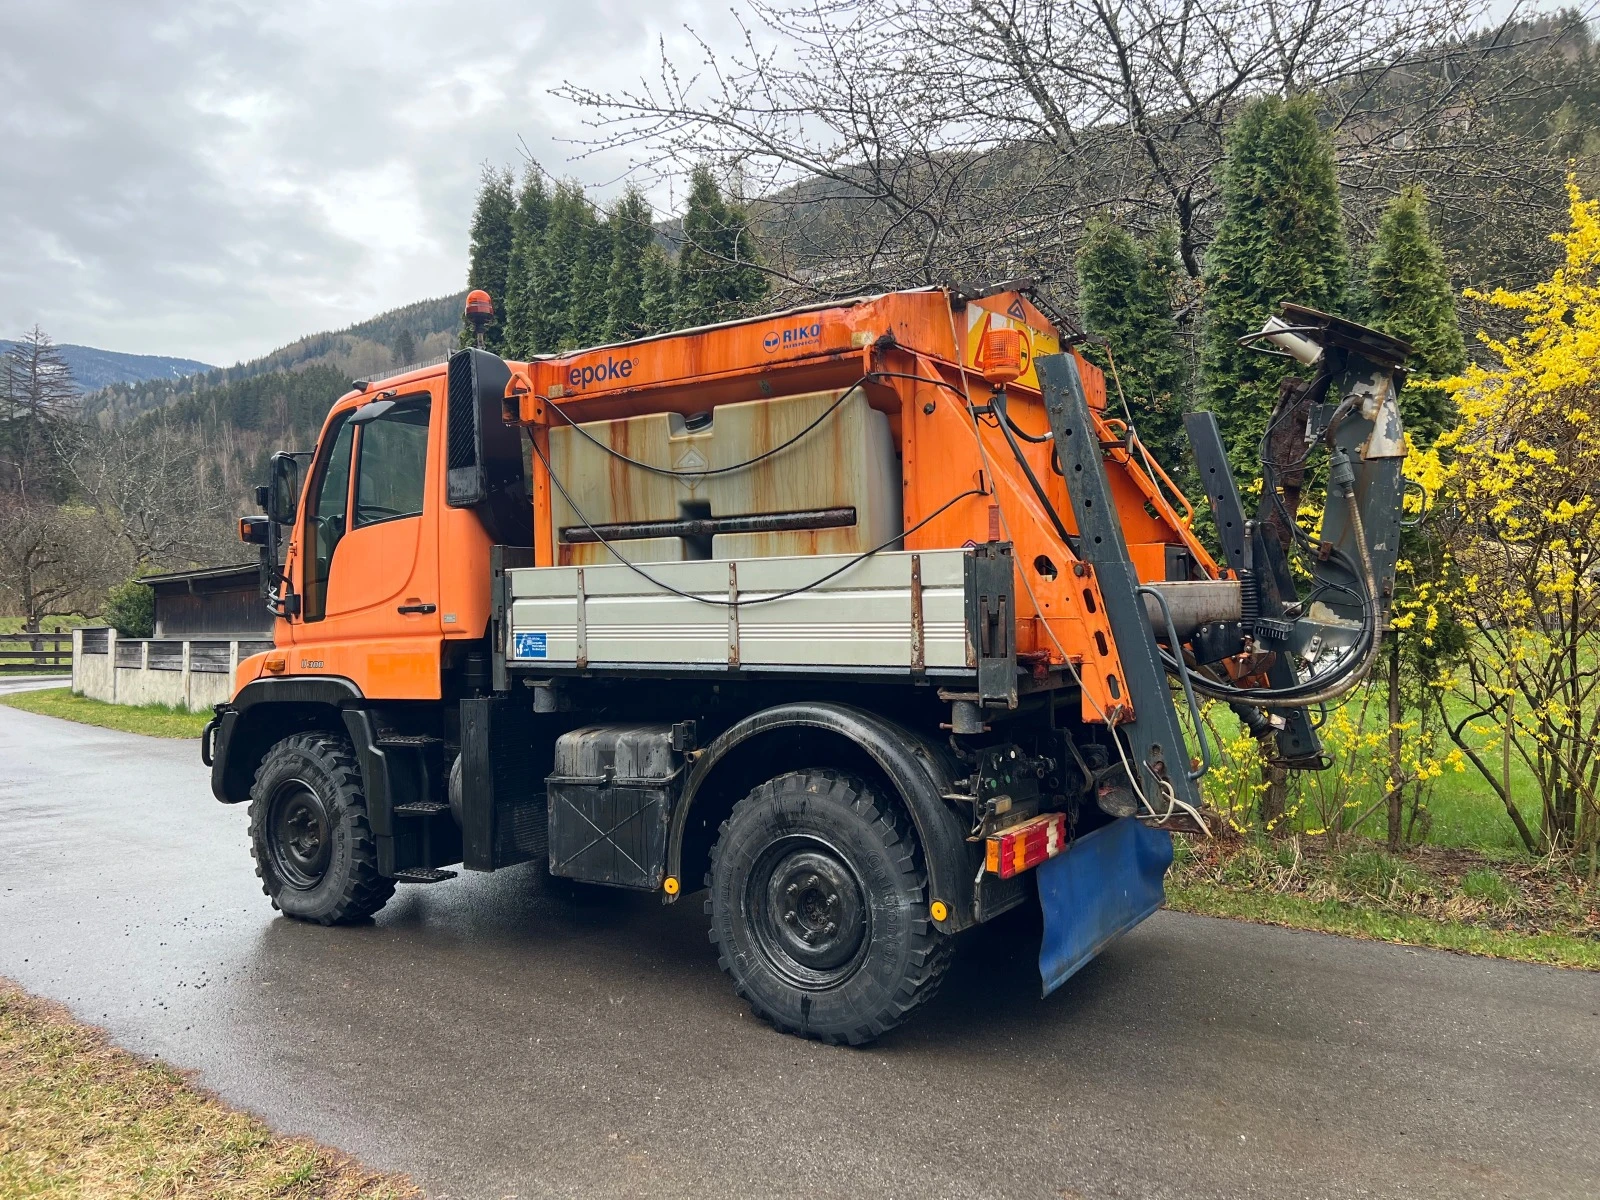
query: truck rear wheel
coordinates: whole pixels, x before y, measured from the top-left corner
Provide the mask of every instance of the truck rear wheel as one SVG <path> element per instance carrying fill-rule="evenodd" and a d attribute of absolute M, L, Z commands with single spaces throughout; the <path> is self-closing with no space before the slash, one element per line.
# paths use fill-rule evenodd
<path fill-rule="evenodd" d="M 859 779 L 826 769 L 790 773 L 758 786 L 734 807 L 712 852 L 707 910 L 721 966 L 757 1014 L 781 1031 L 836 1043 L 864 1044 L 896 1026 L 933 995 L 950 959 L 951 941 L 934 927 L 928 913 L 927 885 L 914 836 L 901 812 Z"/>
<path fill-rule="evenodd" d="M 353 746 L 348 739 L 325 733 L 304 733 L 285 738 L 272 747 L 258 768 L 251 792 L 250 831 L 257 874 L 272 902 L 287 916 L 328 925 L 358 921 L 381 909 L 394 892 L 395 883 L 378 872 L 375 838 L 368 822 L 362 781 Z"/>

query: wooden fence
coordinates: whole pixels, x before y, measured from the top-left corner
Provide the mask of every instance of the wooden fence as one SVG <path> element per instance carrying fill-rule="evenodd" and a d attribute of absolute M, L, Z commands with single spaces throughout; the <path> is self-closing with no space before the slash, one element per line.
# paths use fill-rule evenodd
<path fill-rule="evenodd" d="M 68 631 L 57 633 L 0 633 L 0 675 L 54 673 L 70 673 L 72 665 L 72 633 Z"/>

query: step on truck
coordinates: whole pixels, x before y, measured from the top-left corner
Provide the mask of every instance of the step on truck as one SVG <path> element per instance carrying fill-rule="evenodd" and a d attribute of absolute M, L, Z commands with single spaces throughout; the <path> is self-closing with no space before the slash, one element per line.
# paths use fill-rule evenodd
<path fill-rule="evenodd" d="M 525 864 L 539 876 L 653 893 L 671 905 L 704 888 L 711 943 L 740 996 L 779 1031 L 860 1044 L 899 1024 L 935 991 L 957 938 L 1022 905 L 1041 916 L 1040 972 L 1047 993 L 1161 905 L 1173 831 L 1206 828 L 1198 781 L 1211 760 L 1200 703 L 1227 703 L 1277 761 L 1306 770 L 1328 765 L 1308 712 L 1347 692 L 1373 663 L 1393 590 L 1404 444 L 1397 403 L 1407 346 L 1334 317 L 1287 304 L 1252 341 L 1303 366 L 1282 388 L 1262 446 L 1262 501 L 1247 509 L 1211 413 L 1185 420 L 1217 547 L 1202 543 L 1195 508 L 1140 439 L 1134 414 L 1025 285 L 967 292 L 931 287 L 809 307 L 528 361 L 506 361 L 480 347 L 491 298 L 468 296 L 480 346 L 382 381 L 359 381 L 331 406 L 313 452 L 277 454 L 240 538 L 261 547 L 264 595 L 276 617 L 273 650 L 246 659 L 201 742 L 217 799 L 247 805 L 256 874 L 285 916 L 330 925 L 369 919 L 397 889 Z M 1310 472 L 1327 496 L 1316 538 L 1296 519 Z"/>

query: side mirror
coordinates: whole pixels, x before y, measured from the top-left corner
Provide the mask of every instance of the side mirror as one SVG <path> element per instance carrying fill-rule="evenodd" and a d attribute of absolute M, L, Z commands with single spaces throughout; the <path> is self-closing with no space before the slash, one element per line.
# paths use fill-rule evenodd
<path fill-rule="evenodd" d="M 295 520 L 301 486 L 299 463 L 295 457 L 286 453 L 277 453 L 271 459 L 271 480 L 267 506 L 269 518 L 278 525 L 292 525 Z"/>

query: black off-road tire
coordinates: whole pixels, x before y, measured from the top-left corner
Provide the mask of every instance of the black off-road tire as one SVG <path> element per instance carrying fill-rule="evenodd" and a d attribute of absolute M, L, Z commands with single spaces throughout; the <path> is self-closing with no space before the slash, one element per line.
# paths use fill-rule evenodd
<path fill-rule="evenodd" d="M 839 1044 L 863 1045 L 898 1025 L 934 994 L 953 953 L 953 941 L 934 926 L 928 911 L 928 888 L 915 836 L 901 810 L 857 778 L 827 769 L 789 773 L 759 786 L 738 802 L 721 828 L 708 871 L 710 934 L 722 968 L 755 1012 L 780 1031 Z"/>
<path fill-rule="evenodd" d="M 267 753 L 256 773 L 249 810 L 252 853 L 265 893 L 286 916 L 328 925 L 359 922 L 381 909 L 395 891 L 394 881 L 379 874 L 375 839 L 368 821 L 362 779 L 352 743 L 346 738 L 328 733 L 302 733 L 281 740 Z"/>

